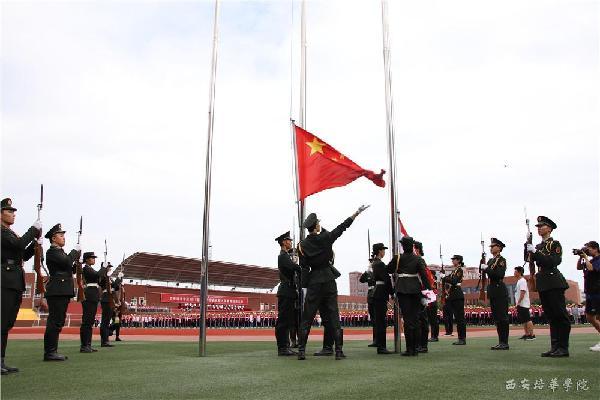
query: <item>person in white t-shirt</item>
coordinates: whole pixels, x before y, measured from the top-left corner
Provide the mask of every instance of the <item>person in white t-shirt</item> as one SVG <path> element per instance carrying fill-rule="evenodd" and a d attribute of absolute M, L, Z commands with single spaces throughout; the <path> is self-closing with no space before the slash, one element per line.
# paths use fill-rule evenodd
<path fill-rule="evenodd" d="M 524 277 L 524 267 L 515 267 L 514 276 L 518 278 L 515 289 L 515 304 L 517 308 L 517 315 L 519 323 L 523 324 L 525 334 L 519 339 L 529 340 L 533 340 L 536 338 L 533 332 L 533 324 L 530 315 L 530 302 L 529 291 L 526 279 Z"/>

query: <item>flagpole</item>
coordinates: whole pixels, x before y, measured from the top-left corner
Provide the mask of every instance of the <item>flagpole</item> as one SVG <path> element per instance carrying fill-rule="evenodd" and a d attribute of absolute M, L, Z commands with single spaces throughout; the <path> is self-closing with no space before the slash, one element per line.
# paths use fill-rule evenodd
<path fill-rule="evenodd" d="M 201 273 L 201 281 L 200 296 L 201 300 L 200 311 L 199 352 L 199 356 L 206 357 L 206 308 L 207 304 L 209 255 L 210 211 L 211 183 L 212 155 L 212 143 L 214 123 L 214 109 L 215 87 L 217 59 L 218 29 L 219 0 L 215 0 L 212 56 L 210 86 L 209 91 L 208 130 L 207 138 L 205 188 L 203 226 L 203 233 Z"/>
<path fill-rule="evenodd" d="M 299 116 L 299 126 L 304 129 L 306 129 L 306 1 L 302 0 L 301 7 L 301 58 L 300 81 L 300 93 Z M 300 234 L 299 236 L 301 241 L 305 238 L 305 233 L 302 225 L 305 218 L 305 203 L 303 199 L 298 202 L 298 219 Z M 294 146 L 296 146 L 295 133 L 294 131 Z M 296 169 L 296 178 L 298 183 L 297 167 Z M 296 158 L 296 151 L 294 155 Z M 293 148 L 297 151 L 296 147 Z M 298 189 L 297 192 L 299 194 Z"/>
<path fill-rule="evenodd" d="M 390 180 L 389 181 L 390 197 L 391 243 L 392 254 L 399 255 L 398 237 L 397 204 L 395 176 L 396 172 L 395 143 L 393 120 L 393 102 L 391 80 L 390 49 L 389 27 L 388 20 L 388 4 L 387 0 L 382 0 L 383 55 L 384 63 L 385 85 L 386 121 L 386 127 L 388 139 L 388 149 Z M 396 353 L 401 351 L 398 300 L 394 301 L 394 350 Z M 396 274 L 394 274 L 394 282 L 396 282 Z"/>

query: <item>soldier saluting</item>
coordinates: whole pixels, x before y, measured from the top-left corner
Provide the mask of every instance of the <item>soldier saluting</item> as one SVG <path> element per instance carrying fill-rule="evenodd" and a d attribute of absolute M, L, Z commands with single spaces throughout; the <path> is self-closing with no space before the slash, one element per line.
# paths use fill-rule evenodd
<path fill-rule="evenodd" d="M 5 365 L 5 355 L 9 330 L 14 326 L 20 307 L 22 299 L 22 294 L 25 290 L 25 277 L 22 264 L 34 255 L 36 239 L 40 234 L 42 226 L 39 220 L 20 238 L 11 228 L 15 221 L 15 213 L 17 209 L 12 206 L 12 200 L 8 197 L 1 201 L 1 317 L 1 375 L 19 371 L 19 369 Z"/>
<path fill-rule="evenodd" d="M 369 206 L 360 206 L 356 212 L 330 232 L 321 228 L 320 222 L 315 213 L 311 213 L 302 224 L 309 231 L 309 235 L 299 243 L 298 248 L 302 273 L 302 287 L 307 289 L 304 306 L 302 322 L 300 327 L 298 360 L 305 360 L 305 349 L 311 325 L 318 310 L 322 316 L 327 315 L 326 320 L 330 330 L 334 334 L 336 360 L 344 359 L 342 333 L 339 318 L 339 312 L 337 298 L 337 287 L 335 279 L 341 275 L 333 265 L 333 252 L 332 245 L 352 223 L 357 216 Z"/>
<path fill-rule="evenodd" d="M 295 309 L 295 303 L 298 296 L 296 286 L 294 282 L 294 273 L 301 272 L 300 267 L 292 260 L 292 256 L 289 252 L 292 248 L 292 241 L 289 231 L 275 238 L 280 247 L 280 252 L 278 256 L 278 265 L 280 281 L 279 287 L 277 292 L 278 306 L 278 315 L 275 328 L 275 333 L 278 349 L 278 356 L 290 356 L 298 354 L 291 350 L 288 345 L 289 331 L 293 327 L 296 316 Z"/>
<path fill-rule="evenodd" d="M 82 303 L 82 322 L 80 328 L 80 340 L 81 344 L 80 353 L 90 353 L 98 351 L 91 346 L 92 338 L 93 326 L 100 296 L 99 280 L 101 271 L 94 270 L 93 265 L 95 265 L 97 256 L 92 252 L 85 252 L 83 255 L 84 266 L 82 272 L 83 272 L 85 300 Z"/>
<path fill-rule="evenodd" d="M 75 295 L 74 291 L 73 274 L 75 273 L 74 262 L 79 259 L 81 250 L 79 244 L 67 255 L 63 249 L 65 242 L 64 230 L 62 230 L 61 224 L 56 224 L 46 233 L 45 238 L 49 239 L 51 244 L 50 248 L 46 251 L 46 262 L 49 272 L 49 278 L 46 288 L 45 296 L 48 304 L 48 311 L 49 311 L 44 338 L 44 361 L 64 361 L 68 358 L 57 353 L 59 335 L 65 322 L 67 308 L 71 298 Z"/>
<path fill-rule="evenodd" d="M 487 295 L 490 301 L 492 316 L 496 324 L 499 341 L 498 345 L 491 347 L 491 350 L 509 350 L 508 340 L 509 336 L 508 303 L 508 291 L 503 281 L 506 270 L 506 260 L 501 254 L 505 244 L 497 238 L 491 238 L 490 251 L 493 256 L 486 264 L 482 265 L 482 273 L 486 274 L 490 280 L 487 289 Z"/>
<path fill-rule="evenodd" d="M 570 320 L 566 310 L 565 291 L 569 287 L 562 273 L 558 270 L 558 266 L 562 261 L 562 245 L 551 237 L 552 231 L 558 227 L 550 218 L 538 215 L 536 227 L 543 241 L 535 246 L 528 244 L 527 251 L 531 253 L 539 269 L 535 276 L 537 288 L 544 313 L 548 320 L 550 325 L 551 349 L 541 354 L 542 357 L 568 357 L 569 338 L 571 327 Z"/>

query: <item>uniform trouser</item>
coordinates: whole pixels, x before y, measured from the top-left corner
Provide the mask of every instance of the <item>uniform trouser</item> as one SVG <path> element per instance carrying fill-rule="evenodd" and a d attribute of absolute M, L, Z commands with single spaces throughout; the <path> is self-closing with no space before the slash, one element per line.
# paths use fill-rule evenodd
<path fill-rule="evenodd" d="M 453 317 L 456 322 L 458 335 L 458 340 L 466 340 L 466 324 L 464 312 L 464 299 L 454 299 L 446 302 L 450 304 L 451 312 Z"/>
<path fill-rule="evenodd" d="M 453 322 L 454 324 L 453 317 L 452 308 L 449 301 L 446 299 L 445 303 L 443 307 L 443 317 L 445 328 L 445 333 L 450 336 L 453 332 Z"/>
<path fill-rule="evenodd" d="M 551 289 L 539 293 L 540 299 L 544 314 L 548 320 L 550 326 L 551 346 L 553 350 L 560 348 L 564 350 L 568 350 L 569 344 L 569 338 L 571 327 L 569 316 L 566 310 L 566 304 L 565 300 L 564 289 Z"/>
<path fill-rule="evenodd" d="M 119 339 L 121 323 L 119 322 L 120 323 L 113 324 L 114 331 L 115 333 L 116 339 Z"/>
<path fill-rule="evenodd" d="M 112 309 L 109 302 L 101 302 L 102 314 L 101 322 L 100 327 L 101 343 L 104 344 L 109 342 L 110 330 L 109 332 L 110 323 L 113 313 Z"/>
<path fill-rule="evenodd" d="M 501 296 L 503 297 L 490 298 L 490 303 L 492 315 L 496 325 L 499 341 L 499 343 L 504 344 L 508 344 L 509 332 L 508 305 L 508 297 Z"/>
<path fill-rule="evenodd" d="M 374 308 L 375 320 L 375 326 L 374 326 L 376 333 L 375 341 L 378 349 L 385 349 L 386 345 L 387 311 L 387 300 L 379 299 L 375 299 L 373 304 Z"/>
<path fill-rule="evenodd" d="M 418 345 L 422 348 L 427 349 L 428 345 L 429 329 L 428 310 L 427 306 L 422 306 L 422 307 L 418 314 L 419 326 L 419 336 Z"/>
<path fill-rule="evenodd" d="M 418 343 L 418 314 L 421 307 L 420 298 L 420 294 L 408 294 L 398 293 L 398 300 L 404 323 L 404 330 L 407 352 L 412 353 L 416 352 L 416 348 Z"/>
<path fill-rule="evenodd" d="M 312 284 L 308 287 L 305 299 L 301 327 L 300 325 L 299 346 L 299 350 L 304 351 L 310 331 L 311 326 L 317 312 L 320 312 L 327 333 L 327 329 L 333 334 L 336 350 L 342 350 L 342 333 L 339 318 L 339 312 L 337 298 L 337 283 L 333 280 L 328 282 Z"/>
<path fill-rule="evenodd" d="M 428 317 L 431 333 L 431 337 L 434 338 L 438 338 L 439 332 L 439 323 L 437 314 L 438 308 L 437 302 L 432 302 L 427 308 Z"/>
<path fill-rule="evenodd" d="M 96 310 L 97 312 L 98 301 L 86 300 L 82 302 L 82 320 L 80 328 L 80 337 L 81 347 L 91 346 L 92 340 L 93 325 L 95 320 Z"/>
<path fill-rule="evenodd" d="M 22 292 L 14 289 L 2 288 L 1 291 L 1 356 L 4 360 L 7 344 L 8 334 L 14 325 L 22 300 Z"/>
<path fill-rule="evenodd" d="M 46 298 L 48 306 L 48 315 L 44 337 L 44 350 L 45 354 L 56 353 L 58 346 L 59 335 L 63 327 L 65 322 L 68 305 L 72 296 L 51 296 Z"/>
<path fill-rule="evenodd" d="M 295 312 L 295 299 L 288 297 L 278 297 L 278 315 L 275 327 L 275 333 L 278 349 L 282 350 L 288 347 L 289 332 L 294 324 Z"/>
<path fill-rule="evenodd" d="M 372 341 L 373 343 L 377 343 L 376 334 L 376 317 L 374 300 L 368 299 L 368 313 L 370 320 L 370 321 L 372 328 L 372 335 L 373 339 Z"/>

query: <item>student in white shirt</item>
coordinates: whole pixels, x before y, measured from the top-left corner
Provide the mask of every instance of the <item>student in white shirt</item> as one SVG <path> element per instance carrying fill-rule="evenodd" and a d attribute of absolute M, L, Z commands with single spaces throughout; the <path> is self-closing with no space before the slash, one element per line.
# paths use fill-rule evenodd
<path fill-rule="evenodd" d="M 515 304 L 517 307 L 517 315 L 519 322 L 523 324 L 525 334 L 519 339 L 529 340 L 533 340 L 536 338 L 533 332 L 533 324 L 530 315 L 530 304 L 529 291 L 526 279 L 524 277 L 524 267 L 515 267 L 514 276 L 519 278 L 515 288 Z"/>

